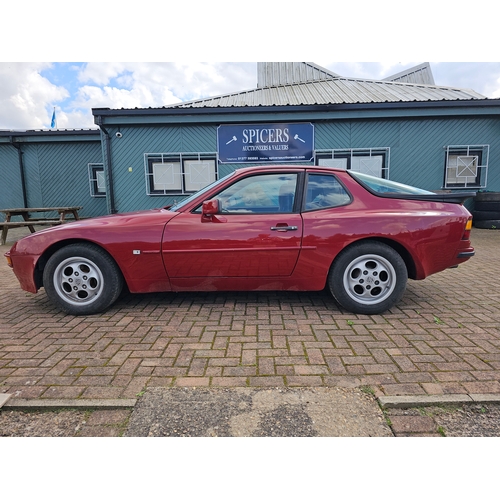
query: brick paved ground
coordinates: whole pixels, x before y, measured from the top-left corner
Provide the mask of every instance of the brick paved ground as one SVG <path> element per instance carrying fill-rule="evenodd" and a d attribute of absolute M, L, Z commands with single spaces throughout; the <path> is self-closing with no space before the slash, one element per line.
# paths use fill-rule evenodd
<path fill-rule="evenodd" d="M 382 316 L 362 316 L 340 311 L 327 293 L 199 293 L 127 295 L 105 314 L 87 317 L 72 317 L 59 312 L 50 305 L 43 290 L 36 295 L 23 292 L 2 256 L 0 260 L 0 392 L 8 392 L 19 398 L 133 398 L 148 386 L 243 386 L 256 387 L 371 386 L 377 395 L 424 395 L 482 393 L 500 394 L 500 293 L 497 284 L 497 266 L 500 253 L 500 231 L 473 230 L 472 241 L 476 248 L 476 256 L 458 269 L 449 270 L 419 282 L 410 281 L 405 295 L 400 305 Z M 2 255 L 8 246 L 0 247 Z"/>

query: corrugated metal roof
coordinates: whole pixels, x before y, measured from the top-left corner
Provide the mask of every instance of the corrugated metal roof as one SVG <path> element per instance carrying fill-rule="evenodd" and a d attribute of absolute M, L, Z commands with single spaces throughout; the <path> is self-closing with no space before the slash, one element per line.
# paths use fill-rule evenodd
<path fill-rule="evenodd" d="M 431 68 L 429 63 L 423 63 L 419 65 L 403 71 L 389 77 L 383 79 L 383 81 L 402 82 L 407 83 L 424 84 L 435 85 L 435 83 Z"/>
<path fill-rule="evenodd" d="M 314 63 L 306 62 L 257 62 L 257 87 L 259 88 L 302 83 L 309 81 L 313 81 L 329 79 L 341 76 Z"/>
<path fill-rule="evenodd" d="M 257 62 L 257 88 L 295 84 L 304 83 L 311 81 L 326 80 L 330 80 L 334 77 L 339 77 L 343 76 L 311 62 Z M 429 63 L 425 62 L 416 66 L 409 68 L 389 77 L 382 79 L 382 81 L 435 85 L 433 74 Z"/>
<path fill-rule="evenodd" d="M 229 107 L 307 105 L 347 104 L 442 101 L 486 99 L 486 97 L 472 90 L 441 86 L 339 77 L 331 77 L 331 80 L 322 80 L 290 85 L 284 85 L 261 88 L 213 97 L 201 99 L 165 106 L 167 108 L 212 108 Z"/>

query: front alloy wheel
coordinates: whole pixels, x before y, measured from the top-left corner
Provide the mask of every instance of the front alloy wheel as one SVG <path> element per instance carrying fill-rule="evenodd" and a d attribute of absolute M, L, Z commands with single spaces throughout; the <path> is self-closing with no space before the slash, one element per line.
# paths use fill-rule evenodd
<path fill-rule="evenodd" d="M 118 298 L 123 286 L 123 279 L 121 273 L 116 264 L 109 254 L 99 247 L 85 243 L 80 243 L 67 246 L 59 250 L 48 260 L 43 273 L 43 283 L 49 299 L 65 312 L 76 315 L 100 313 L 111 305 Z"/>
<path fill-rule="evenodd" d="M 70 302 L 79 305 L 90 304 L 98 299 L 103 292 L 104 282 L 104 278 L 100 269 L 94 262 L 83 257 L 78 256 L 66 259 L 60 263 L 54 271 L 53 280 L 55 290 L 62 300 Z"/>

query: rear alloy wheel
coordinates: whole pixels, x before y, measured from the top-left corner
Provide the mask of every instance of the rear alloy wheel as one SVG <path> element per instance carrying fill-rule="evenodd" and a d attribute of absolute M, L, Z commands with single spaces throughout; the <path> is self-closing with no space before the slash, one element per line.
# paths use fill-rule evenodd
<path fill-rule="evenodd" d="M 121 273 L 113 259 L 102 249 L 91 244 L 72 244 L 59 250 L 50 258 L 45 267 L 43 275 L 44 286 L 49 299 L 65 312 L 75 315 L 94 314 L 103 311 L 116 301 L 123 287 L 123 279 Z"/>
<path fill-rule="evenodd" d="M 399 253 L 387 245 L 376 241 L 355 243 L 343 251 L 335 260 L 331 269 L 328 280 L 331 293 L 339 304 L 348 311 L 360 314 L 380 314 L 389 309 L 400 300 L 405 290 L 408 277 L 406 265 Z"/>

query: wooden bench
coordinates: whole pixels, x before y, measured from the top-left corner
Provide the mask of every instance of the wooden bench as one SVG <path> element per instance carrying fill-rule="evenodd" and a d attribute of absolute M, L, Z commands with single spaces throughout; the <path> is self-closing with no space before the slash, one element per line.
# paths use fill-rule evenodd
<path fill-rule="evenodd" d="M 78 211 L 83 207 L 42 207 L 40 208 L 31 208 L 1 209 L 0 213 L 6 213 L 6 220 L 0 223 L 1 232 L 0 245 L 5 245 L 9 228 L 13 228 L 28 227 L 31 233 L 35 232 L 35 226 L 53 226 L 79 219 Z M 41 213 L 43 212 L 58 212 L 60 217 L 31 217 L 29 213 Z M 22 216 L 23 220 L 16 221 L 10 220 L 16 216 Z M 67 214 L 71 216 L 71 219 L 66 219 Z"/>
<path fill-rule="evenodd" d="M 63 221 L 55 220 L 48 221 L 41 220 L 36 221 L 18 221 L 0 222 L 0 227 L 2 230 L 0 241 L 0 245 L 5 245 L 9 228 L 10 229 L 13 228 L 28 227 L 31 233 L 35 233 L 35 228 L 32 226 L 52 226 L 59 225 L 63 223 Z"/>
<path fill-rule="evenodd" d="M 18 227 L 26 227 L 38 225 L 48 226 L 53 225 L 57 225 L 63 223 L 63 221 L 55 220 L 37 220 L 33 221 L 18 221 L 0 222 L 0 226 L 3 227 L 13 228 Z"/>

